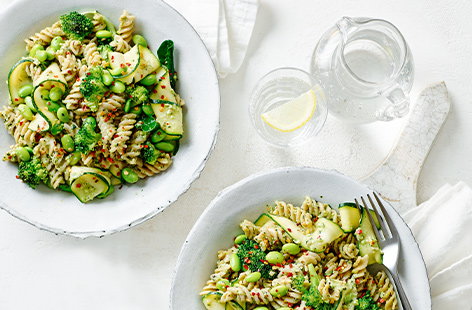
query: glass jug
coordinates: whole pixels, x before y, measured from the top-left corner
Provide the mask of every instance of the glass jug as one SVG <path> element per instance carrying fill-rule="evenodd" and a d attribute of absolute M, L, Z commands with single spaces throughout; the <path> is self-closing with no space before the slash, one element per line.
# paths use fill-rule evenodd
<path fill-rule="evenodd" d="M 311 64 L 311 73 L 323 88 L 327 99 L 330 113 L 345 120 L 358 123 L 366 123 L 378 120 L 388 121 L 405 116 L 409 109 L 409 92 L 413 84 L 414 68 L 411 52 L 403 36 L 393 24 L 381 19 L 355 18 L 344 17 L 323 35 L 314 51 Z"/>

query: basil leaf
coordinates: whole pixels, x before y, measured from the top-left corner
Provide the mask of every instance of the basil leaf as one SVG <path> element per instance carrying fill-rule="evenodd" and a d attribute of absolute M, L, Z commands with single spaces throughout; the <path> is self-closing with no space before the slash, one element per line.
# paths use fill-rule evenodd
<path fill-rule="evenodd" d="M 175 91 L 175 86 L 177 79 L 177 74 L 175 70 L 174 63 L 173 52 L 174 54 L 174 44 L 172 40 L 165 40 L 160 46 L 157 51 L 157 54 L 161 63 L 162 64 L 166 66 L 169 71 L 170 81 L 172 87 Z"/>

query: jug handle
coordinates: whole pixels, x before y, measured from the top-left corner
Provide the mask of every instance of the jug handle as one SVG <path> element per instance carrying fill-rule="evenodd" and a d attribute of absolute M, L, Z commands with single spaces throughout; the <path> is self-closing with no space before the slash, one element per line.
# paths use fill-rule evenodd
<path fill-rule="evenodd" d="M 405 116 L 409 112 L 410 100 L 409 96 L 405 94 L 401 87 L 397 84 L 395 87 L 383 92 L 381 95 L 385 97 L 390 101 L 390 105 L 386 107 L 383 111 L 379 111 L 377 114 L 377 118 L 382 121 L 388 121 Z"/>

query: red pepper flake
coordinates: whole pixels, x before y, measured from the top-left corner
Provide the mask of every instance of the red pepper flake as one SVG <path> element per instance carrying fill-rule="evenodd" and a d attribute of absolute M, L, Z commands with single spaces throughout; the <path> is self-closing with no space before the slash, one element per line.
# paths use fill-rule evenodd
<path fill-rule="evenodd" d="M 15 98 L 14 101 L 19 101 L 19 98 Z"/>
<path fill-rule="evenodd" d="M 290 272 L 288 273 L 287 274 L 288 277 L 292 277 L 293 275 L 294 274 Z"/>
<path fill-rule="evenodd" d="M 19 125 L 22 126 L 24 122 L 22 121 L 20 121 Z"/>
<path fill-rule="evenodd" d="M 78 188 L 80 188 L 82 185 L 80 183 L 75 186 Z"/>
<path fill-rule="evenodd" d="M 20 179 L 19 175 L 14 176 L 17 178 L 15 179 Z"/>
<path fill-rule="evenodd" d="M 292 229 L 290 228 L 286 229 L 290 232 L 292 232 Z"/>
<path fill-rule="evenodd" d="M 342 266 L 339 266 L 334 270 L 338 271 L 342 269 Z"/>
<path fill-rule="evenodd" d="M 256 249 L 259 249 L 259 246 L 258 245 L 254 245 L 255 250 Z"/>
<path fill-rule="evenodd" d="M 89 72 L 87 72 L 86 75 L 89 76 L 92 74 Z"/>
<path fill-rule="evenodd" d="M 165 98 L 164 95 L 161 95 L 161 99 L 164 99 Z"/>
<path fill-rule="evenodd" d="M 255 292 L 251 292 L 251 295 L 254 296 L 257 294 Z"/>
<path fill-rule="evenodd" d="M 243 265 L 243 268 L 246 270 L 250 269 L 249 268 L 249 266 L 247 265 Z"/>
<path fill-rule="evenodd" d="M 385 300 L 382 298 L 380 298 L 379 302 L 381 303 L 385 303 Z"/>
<path fill-rule="evenodd" d="M 158 90 L 154 89 L 153 88 L 152 93 L 156 94 L 158 92 L 156 91 Z"/>
<path fill-rule="evenodd" d="M 356 284 L 360 284 L 360 280 L 358 279 L 356 279 L 355 282 Z"/>
<path fill-rule="evenodd" d="M 161 85 L 161 88 L 164 89 L 167 87 L 165 85 Z"/>
<path fill-rule="evenodd" d="M 149 146 L 147 145 L 143 145 L 144 148 L 149 148 Z"/>
<path fill-rule="evenodd" d="M 114 56 L 112 56 L 111 58 L 113 61 L 114 57 Z"/>
<path fill-rule="evenodd" d="M 164 108 L 166 106 L 163 104 L 161 104 L 161 107 Z"/>

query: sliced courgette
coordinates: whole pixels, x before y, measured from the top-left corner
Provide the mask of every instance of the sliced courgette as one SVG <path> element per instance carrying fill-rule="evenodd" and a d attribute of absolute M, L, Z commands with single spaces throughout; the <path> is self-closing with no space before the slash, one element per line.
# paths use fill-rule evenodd
<path fill-rule="evenodd" d="M 358 241 L 359 254 L 362 256 L 368 255 L 369 260 L 368 265 L 372 264 L 377 263 L 381 264 L 383 260 L 383 254 L 379 246 L 378 241 L 375 234 L 372 226 L 369 220 L 367 212 L 367 208 L 364 207 L 362 210 L 362 214 L 360 224 L 358 229 L 356 230 L 355 235 Z"/>
<path fill-rule="evenodd" d="M 91 11 L 80 13 L 86 16 L 90 19 L 93 20 L 95 14 L 99 14 L 103 19 L 106 25 L 106 29 L 112 33 L 113 35 L 113 37 L 116 33 L 116 29 L 114 25 L 106 16 L 95 10 Z"/>
<path fill-rule="evenodd" d="M 48 131 L 50 128 L 50 126 L 48 122 L 41 114 L 37 113 L 36 113 L 33 120 L 32 120 L 28 126 L 28 130 L 29 129 L 33 131 L 38 132 Z"/>
<path fill-rule="evenodd" d="M 344 232 L 351 232 L 355 230 L 359 225 L 361 217 L 361 214 L 359 209 L 358 209 L 354 203 L 343 203 L 339 205 L 339 210 L 341 221 L 341 226 Z"/>
<path fill-rule="evenodd" d="M 71 189 L 74 194 L 81 202 L 85 203 L 93 199 L 101 194 L 106 193 L 109 189 L 109 184 L 107 184 L 105 180 L 101 175 L 97 174 L 90 173 L 86 173 L 73 181 L 71 185 Z"/>
<path fill-rule="evenodd" d="M 150 99 L 155 100 L 164 100 L 169 101 L 175 103 L 179 103 L 176 95 L 174 90 L 172 88 L 170 82 L 169 74 L 167 70 L 165 74 L 159 78 L 159 81 L 152 93 L 150 97 Z"/>
<path fill-rule="evenodd" d="M 202 297 L 204 298 L 202 298 L 203 303 L 207 310 L 225 310 L 225 304 L 220 302 L 220 301 L 222 294 L 218 292 L 212 292 Z"/>
<path fill-rule="evenodd" d="M 137 69 L 140 64 L 140 54 L 138 49 L 139 45 L 136 45 L 127 52 L 123 54 L 118 52 L 113 52 L 109 53 L 110 65 L 112 69 L 122 68 L 125 70 L 121 74 L 112 76 L 126 84 L 130 84 L 132 82 Z"/>
<path fill-rule="evenodd" d="M 156 120 L 160 125 L 162 129 L 167 133 L 165 134 L 181 136 L 183 135 L 183 114 L 182 107 L 176 104 L 170 103 L 155 103 L 161 101 L 152 101 L 151 105 L 156 116 Z"/>
<path fill-rule="evenodd" d="M 111 175 L 108 171 L 104 171 L 100 169 L 91 167 L 81 166 L 72 166 L 70 172 L 70 182 L 73 182 L 74 180 L 87 173 L 97 174 L 102 176 L 108 184 L 111 184 Z"/>
<path fill-rule="evenodd" d="M 33 63 L 33 59 L 25 58 L 17 62 L 11 69 L 8 75 L 7 81 L 11 102 L 15 105 L 19 104 L 24 103 L 24 98 L 21 98 L 18 93 L 21 87 L 27 84 L 33 84 L 31 79 L 26 72 L 26 67 Z"/>
<path fill-rule="evenodd" d="M 272 218 L 267 214 L 263 213 L 258 217 L 254 223 L 257 226 L 261 227 L 268 222 L 272 221 Z"/>
<path fill-rule="evenodd" d="M 161 65 L 156 55 L 155 55 L 147 48 L 137 44 L 140 55 L 140 60 L 139 65 L 136 70 L 134 77 L 134 82 L 137 83 L 145 77 L 158 69 Z"/>
<path fill-rule="evenodd" d="M 228 310 L 246 310 L 246 304 L 244 303 L 241 304 L 234 301 L 230 301 L 226 303 L 225 309 Z"/>

